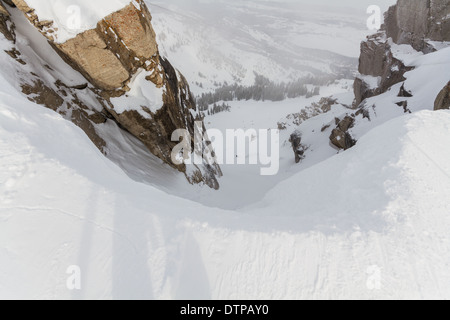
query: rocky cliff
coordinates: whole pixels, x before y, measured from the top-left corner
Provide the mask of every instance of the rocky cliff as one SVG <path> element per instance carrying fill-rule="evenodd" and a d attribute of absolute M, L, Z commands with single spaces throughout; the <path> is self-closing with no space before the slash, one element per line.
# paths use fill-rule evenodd
<path fill-rule="evenodd" d="M 151 22 L 151 15 L 143 0 L 131 1 L 123 8 L 106 16 L 97 23 L 96 27 L 82 32 L 64 42 L 58 41 L 58 29 L 51 20 L 41 19 L 36 10 L 28 5 L 26 0 L 5 1 L 8 5 L 18 7 L 10 10 L 20 10 L 58 55 L 70 66 L 84 77 L 85 83 L 71 85 L 60 79 L 49 80 L 33 72 L 22 85 L 22 91 L 29 96 L 29 99 L 53 109 L 80 126 L 101 150 L 108 143 L 96 129 L 96 125 L 111 120 L 143 142 L 152 153 L 174 168 L 184 173 L 191 183 L 203 183 L 215 189 L 219 188 L 217 177 L 221 176 L 220 168 L 216 165 L 194 165 L 193 169 L 188 170 L 184 164 L 178 165 L 172 162 L 171 153 L 173 148 L 178 142 L 171 141 L 172 133 L 177 129 L 185 129 L 190 132 L 193 140 L 195 121 L 202 121 L 197 116 L 195 103 L 186 80 L 169 62 L 160 56 Z M 3 4 L 0 8 L 0 30 L 9 40 L 14 41 L 13 25 L 19 21 L 10 21 L 7 8 Z M 21 59 L 21 52 L 14 47 L 10 55 L 17 60 Z M 208 141 L 203 141 L 203 148 L 207 148 Z"/>
<path fill-rule="evenodd" d="M 13 41 L 15 40 L 14 32 L 12 28 L 12 24 L 10 19 L 10 15 L 4 5 L 0 2 L 0 31 L 8 40 Z"/>
<path fill-rule="evenodd" d="M 398 0 L 397 4 L 391 7 L 385 15 L 385 21 L 380 32 L 367 38 L 361 45 L 361 53 L 359 63 L 359 74 L 354 82 L 355 102 L 355 107 L 359 106 L 366 98 L 386 92 L 391 86 L 405 80 L 404 74 L 411 70 L 395 57 L 392 50 L 392 45 L 410 45 L 416 50 L 426 54 L 435 51 L 433 41 L 450 41 L 450 0 Z"/>
<path fill-rule="evenodd" d="M 448 41 L 450 38 L 450 0 L 399 0 L 396 5 L 391 7 L 385 15 L 385 22 L 384 29 L 388 38 L 392 38 L 393 42 L 399 44 L 409 44 L 418 51 L 428 52 L 433 51 L 433 46 L 429 44 L 429 41 Z"/>
<path fill-rule="evenodd" d="M 398 0 L 396 5 L 392 6 L 385 14 L 385 19 L 381 30 L 361 43 L 361 51 L 359 61 L 358 74 L 354 82 L 354 89 L 355 99 L 352 107 L 358 111 L 350 113 L 341 121 L 337 125 L 330 137 L 331 144 L 340 149 L 346 149 L 353 146 L 356 142 L 349 132 L 357 117 L 370 119 L 368 108 L 374 109 L 375 106 L 366 105 L 366 99 L 380 95 L 396 87 L 394 95 L 399 98 L 394 107 L 401 107 L 403 112 L 411 113 L 407 100 L 413 96 L 405 81 L 405 74 L 415 68 L 405 64 L 403 59 L 399 57 L 398 52 L 409 50 L 408 55 L 413 54 L 419 55 L 435 52 L 440 45 L 450 40 L 450 0 Z M 445 108 L 448 103 L 448 86 L 436 97 L 435 109 Z M 404 49 L 406 44 L 410 49 Z"/>

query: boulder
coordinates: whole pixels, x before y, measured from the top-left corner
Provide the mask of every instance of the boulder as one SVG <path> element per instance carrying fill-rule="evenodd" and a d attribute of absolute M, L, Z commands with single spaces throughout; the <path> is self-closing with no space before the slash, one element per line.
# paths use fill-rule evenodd
<path fill-rule="evenodd" d="M 347 116 L 342 120 L 337 119 L 337 126 L 332 132 L 330 136 L 331 144 L 340 149 L 346 150 L 352 148 L 356 143 L 356 141 L 351 135 L 348 131 L 354 126 L 355 121 L 354 117 Z"/>
<path fill-rule="evenodd" d="M 438 111 L 436 110 L 450 109 L 450 81 L 441 91 L 438 95 L 435 102 L 434 109 L 434 110 Z"/>
<path fill-rule="evenodd" d="M 149 70 L 154 70 L 158 63 L 158 47 L 156 41 L 156 36 L 151 24 L 151 16 L 145 4 L 141 2 L 138 8 L 131 3 L 123 9 L 111 14 L 98 23 L 96 28 L 84 32 L 62 44 L 53 43 L 56 49 L 68 63 L 81 73 L 97 87 L 103 90 L 114 90 L 125 87 L 127 83 L 140 67 Z M 52 37 L 52 35 L 44 32 L 46 36 Z M 160 77 L 157 84 L 162 85 Z"/>
<path fill-rule="evenodd" d="M 300 163 L 305 157 L 306 146 L 302 145 L 301 141 L 302 141 L 302 133 L 296 130 L 295 132 L 291 134 L 289 142 L 291 143 L 294 153 L 295 157 L 295 161 L 296 163 Z"/>

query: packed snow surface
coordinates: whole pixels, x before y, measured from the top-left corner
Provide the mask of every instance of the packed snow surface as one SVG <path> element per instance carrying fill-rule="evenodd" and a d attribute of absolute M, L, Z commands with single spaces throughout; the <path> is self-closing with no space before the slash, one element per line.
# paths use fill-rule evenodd
<path fill-rule="evenodd" d="M 0 298 L 9 298 L 252 298 L 450 298 L 450 223 L 448 193 L 450 189 L 450 111 L 424 111 L 392 120 L 365 135 L 355 148 L 301 172 L 274 187 L 263 199 L 238 212 L 210 208 L 169 195 L 150 186 L 133 181 L 96 149 L 82 131 L 56 114 L 10 93 L 15 90 L 1 79 L 0 111 Z M 68 268 L 73 265 L 81 267 L 81 290 L 70 291 L 66 286 Z"/>

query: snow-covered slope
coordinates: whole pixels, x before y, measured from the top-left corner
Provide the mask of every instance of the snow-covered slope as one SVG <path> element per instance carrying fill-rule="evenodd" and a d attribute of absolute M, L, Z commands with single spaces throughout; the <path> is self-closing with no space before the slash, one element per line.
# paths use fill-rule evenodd
<path fill-rule="evenodd" d="M 405 74 L 406 80 L 393 86 L 386 93 L 367 99 L 364 104 L 369 118 L 358 117 L 356 125 L 351 131 L 354 136 L 358 138 L 365 134 L 370 129 L 395 117 L 403 115 L 405 113 L 416 112 L 422 110 L 433 110 L 435 101 L 438 94 L 450 79 L 449 71 L 450 65 L 450 43 L 441 43 L 443 49 L 433 53 L 425 55 L 416 51 L 409 45 L 392 45 L 395 54 L 398 59 L 404 62 L 406 66 L 415 68 Z M 413 97 L 400 97 L 399 93 L 402 85 Z M 406 103 L 406 112 L 400 104 Z"/>
<path fill-rule="evenodd" d="M 290 82 L 309 74 L 320 75 L 351 76 L 356 71 L 360 40 L 370 33 L 366 26 L 366 6 L 357 8 L 321 5 L 317 6 L 310 3 L 258 1 L 202 1 L 198 0 L 184 1 L 170 0 L 172 1 L 146 1 L 151 11 L 161 54 L 168 57 L 190 81 L 192 89 L 196 94 L 214 89 L 214 84 L 231 83 L 253 84 L 255 72 L 265 76 L 275 82 Z"/>
<path fill-rule="evenodd" d="M 279 122 L 286 128 L 280 132 L 280 172 L 274 177 L 260 177 L 258 166 L 221 166 L 225 176 L 221 179 L 221 189 L 219 193 L 211 193 L 206 190 L 195 190 L 195 192 L 177 192 L 175 193 L 211 206 L 217 206 L 228 209 L 239 209 L 261 199 L 269 190 L 282 181 L 341 152 L 330 143 L 330 136 L 336 125 L 336 119 L 343 119 L 346 115 L 356 114 L 358 110 L 351 107 L 354 96 L 352 90 L 352 82 L 344 80 L 329 86 L 321 87 L 321 95 L 310 98 L 289 99 L 281 102 L 232 101 L 226 103 L 231 106 L 230 112 L 225 112 L 206 117 L 205 123 L 210 128 L 216 128 L 224 131 L 230 128 L 255 129 L 266 128 L 277 129 Z M 368 99 L 365 104 L 366 112 L 355 115 L 355 125 L 349 131 L 357 141 L 371 130 L 391 119 L 405 115 L 404 109 L 395 103 L 407 101 L 410 112 L 417 112 L 421 110 L 433 110 L 435 98 L 449 80 L 448 72 L 450 65 L 450 48 L 445 48 L 433 53 L 425 55 L 417 52 L 409 46 L 396 46 L 397 57 L 415 69 L 405 74 L 405 88 L 412 93 L 413 97 L 397 97 L 402 83 L 397 84 L 384 94 Z M 300 121 L 296 116 L 311 109 L 311 105 L 320 101 L 322 97 L 331 97 L 337 100 L 326 113 L 313 114 Z M 289 139 L 294 130 L 302 135 L 302 144 L 307 147 L 302 161 L 298 165 L 294 161 L 294 154 Z"/>
<path fill-rule="evenodd" d="M 14 89 L 1 77 L 0 110 L 0 298 L 330 298 L 450 298 L 448 269 L 450 265 L 450 205 L 447 192 L 450 188 L 450 148 L 450 113 L 425 111 L 393 120 L 368 133 L 355 148 L 293 176 L 273 189 L 263 200 L 240 212 L 213 209 L 166 194 L 152 187 L 132 181 L 116 165 L 104 158 L 79 129 L 53 112 L 37 106 L 14 93 Z M 81 267 L 82 291 L 69 291 L 66 286 L 67 270 L 73 264 Z"/>

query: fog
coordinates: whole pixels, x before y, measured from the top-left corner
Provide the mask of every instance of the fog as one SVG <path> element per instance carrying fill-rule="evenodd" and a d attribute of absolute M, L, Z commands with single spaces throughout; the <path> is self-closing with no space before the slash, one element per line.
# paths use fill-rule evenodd
<path fill-rule="evenodd" d="M 267 3 L 274 3 L 274 2 L 286 5 L 290 7 L 296 7 L 300 8 L 303 6 L 317 6 L 332 7 L 337 10 L 344 9 L 351 9 L 359 11 L 363 10 L 364 11 L 371 5 L 379 5 L 383 11 L 386 11 L 389 6 L 395 4 L 396 0 L 269 0 L 271 1 L 263 0 L 167 0 L 163 2 L 167 5 L 175 4 L 178 6 L 186 6 L 202 4 L 226 3 L 230 4 L 234 2 L 245 3 L 258 3 L 262 4 Z"/>
<path fill-rule="evenodd" d="M 238 83 L 242 86 L 225 90 L 226 94 L 235 97 L 246 96 L 249 91 L 254 99 L 255 74 L 263 76 L 274 83 L 273 87 L 284 82 L 286 87 L 280 91 L 280 97 L 291 96 L 289 88 L 294 87 L 309 94 L 314 87 L 304 90 L 304 76 L 314 76 L 315 81 L 321 80 L 325 77 L 352 79 L 357 70 L 361 42 L 369 35 L 375 32 L 367 23 L 372 14 L 366 11 L 370 5 L 379 5 L 383 13 L 396 0 L 269 0 L 146 0 L 154 18 L 154 25 L 162 55 L 168 57 L 191 80 L 194 93 L 215 92 L 218 86 L 227 83 L 232 86 Z M 225 93 L 221 91 L 216 95 L 220 97 Z M 207 102 L 218 100 L 213 97 Z M 280 99 L 277 94 L 273 99 Z"/>

